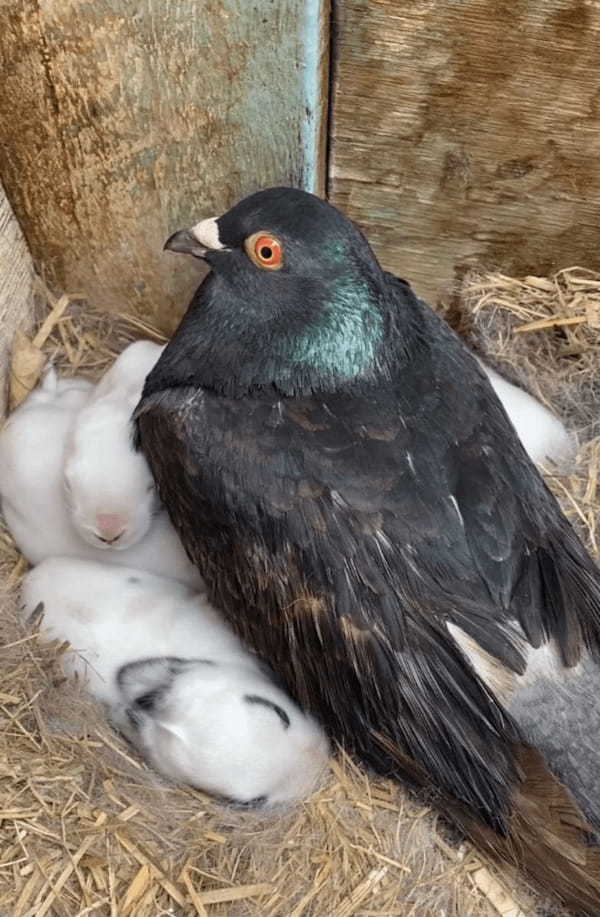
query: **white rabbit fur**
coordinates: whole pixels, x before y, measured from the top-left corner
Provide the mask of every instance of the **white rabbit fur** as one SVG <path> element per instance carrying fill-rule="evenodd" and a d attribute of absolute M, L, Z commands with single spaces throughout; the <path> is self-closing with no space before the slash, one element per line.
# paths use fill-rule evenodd
<path fill-rule="evenodd" d="M 559 464 L 571 461 L 574 457 L 576 450 L 576 441 L 556 416 L 531 395 L 504 379 L 501 375 L 479 360 L 480 365 L 488 377 L 511 422 L 530 458 L 535 464 L 543 464 L 549 461 Z"/>
<path fill-rule="evenodd" d="M 58 379 L 52 369 L 43 381 L 11 415 L 0 433 L 0 495 L 5 521 L 16 543 L 27 559 L 34 564 L 52 555 L 69 555 L 150 570 L 158 575 L 174 578 L 198 587 L 202 583 L 198 572 L 188 559 L 164 510 L 154 517 L 150 530 L 142 540 L 127 550 L 102 549 L 83 542 L 73 526 L 64 500 L 63 464 L 66 439 L 75 415 L 85 403 L 94 386 L 84 379 Z"/>
<path fill-rule="evenodd" d="M 63 658 L 66 675 L 84 677 L 92 694 L 108 706 L 111 720 L 161 773 L 236 802 L 272 805 L 289 802 L 309 792 L 326 763 L 329 745 L 320 727 L 285 694 L 241 643 L 201 593 L 146 573 L 68 558 L 54 557 L 43 562 L 25 576 L 23 586 L 24 613 L 28 616 L 43 602 L 42 634 L 47 638 L 68 641 L 72 648 Z"/>
<path fill-rule="evenodd" d="M 90 544 L 101 549 L 113 548 L 123 550 L 139 542 L 149 530 L 158 502 L 153 479 L 145 457 L 133 448 L 131 416 L 140 398 L 145 378 L 158 359 L 164 348 L 149 341 L 137 341 L 126 348 L 103 376 L 73 423 L 67 442 L 64 471 L 68 505 L 73 524 L 81 537 Z"/>

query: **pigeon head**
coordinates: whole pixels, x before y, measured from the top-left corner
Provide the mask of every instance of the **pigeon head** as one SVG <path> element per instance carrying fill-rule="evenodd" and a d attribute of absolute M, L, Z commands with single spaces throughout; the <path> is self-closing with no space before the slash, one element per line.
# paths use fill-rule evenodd
<path fill-rule="evenodd" d="M 283 393 L 298 394 L 372 376 L 380 365 L 388 334 L 387 279 L 368 243 L 357 227 L 332 205 L 307 192 L 286 187 L 263 190 L 241 201 L 221 217 L 200 220 L 192 229 L 174 232 L 164 247 L 171 251 L 189 254 L 205 261 L 213 269 L 194 297 L 188 313 L 153 376 L 170 375 L 170 382 L 201 384 L 227 393 L 275 384 Z"/>

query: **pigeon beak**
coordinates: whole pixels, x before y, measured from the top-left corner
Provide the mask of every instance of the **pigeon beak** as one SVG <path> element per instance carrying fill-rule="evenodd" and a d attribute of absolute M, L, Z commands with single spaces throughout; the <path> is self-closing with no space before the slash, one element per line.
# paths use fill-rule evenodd
<path fill-rule="evenodd" d="M 164 250 L 192 255 L 194 257 L 203 259 L 207 251 L 206 247 L 202 246 L 190 230 L 179 230 L 172 234 L 167 240 L 164 245 Z"/>
<path fill-rule="evenodd" d="M 222 250 L 226 247 L 220 242 L 217 218 L 210 218 L 201 221 L 189 230 L 180 230 L 171 235 L 167 240 L 164 246 L 164 250 L 187 254 L 197 258 L 203 259 L 209 250 Z"/>

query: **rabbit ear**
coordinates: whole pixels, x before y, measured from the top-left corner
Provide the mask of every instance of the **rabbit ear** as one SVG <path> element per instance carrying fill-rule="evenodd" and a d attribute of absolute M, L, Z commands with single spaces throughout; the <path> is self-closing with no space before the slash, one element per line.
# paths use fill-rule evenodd
<path fill-rule="evenodd" d="M 27 616 L 24 621 L 25 625 L 29 627 L 33 627 L 33 625 L 39 623 L 44 613 L 44 603 L 40 600 L 33 609 Z M 26 611 L 26 607 L 23 607 L 23 611 Z"/>
<path fill-rule="evenodd" d="M 117 673 L 117 683 L 124 698 L 128 703 L 151 693 L 165 692 L 170 688 L 177 674 L 189 667 L 189 660 L 177 657 L 155 657 L 139 660 L 122 666 Z"/>
<path fill-rule="evenodd" d="M 273 712 L 279 719 L 282 725 L 285 730 L 289 729 L 290 725 L 290 718 L 288 714 L 280 705 L 269 699 L 259 695 L 253 694 L 244 694 L 243 701 L 247 704 L 253 706 L 257 705 Z"/>
<path fill-rule="evenodd" d="M 199 658 L 184 658 L 172 656 L 146 658 L 122 666 L 118 671 L 116 678 L 118 686 L 124 699 L 127 703 L 138 702 L 147 695 L 152 694 L 157 698 L 159 694 L 164 694 L 169 690 L 178 675 L 198 665 L 207 666 L 213 666 L 217 664 L 214 660 Z M 150 698 L 145 707 L 150 708 Z"/>

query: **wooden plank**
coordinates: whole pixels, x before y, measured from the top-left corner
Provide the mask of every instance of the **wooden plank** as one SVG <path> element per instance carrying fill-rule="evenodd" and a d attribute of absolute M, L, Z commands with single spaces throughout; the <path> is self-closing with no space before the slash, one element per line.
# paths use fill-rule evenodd
<path fill-rule="evenodd" d="M 327 49 L 328 0 L 174 0 L 44 0 L 18 0 L 0 5 L 0 57 L 4 62 L 0 100 L 0 164 L 6 188 L 36 260 L 55 284 L 82 292 L 103 308 L 135 310 L 172 329 L 198 277 L 198 267 L 161 253 L 164 240 L 173 229 L 221 211 L 239 197 L 262 186 L 290 182 L 317 191 L 324 183 L 323 117 L 327 104 L 323 55 Z"/>
<path fill-rule="evenodd" d="M 591 0 L 342 0 L 338 6 L 330 195 L 364 227 L 386 266 L 413 281 L 418 291 L 434 300 L 469 265 L 480 264 L 510 272 L 542 274 L 575 263 L 599 269 L 600 179 L 598 140 L 600 133 L 600 4 Z"/>
<path fill-rule="evenodd" d="M 27 331 L 32 323 L 34 315 L 34 278 L 33 263 L 21 231 L 1 185 L 0 186 L 0 422 L 6 411 L 9 359 L 10 350 L 17 327 Z"/>

